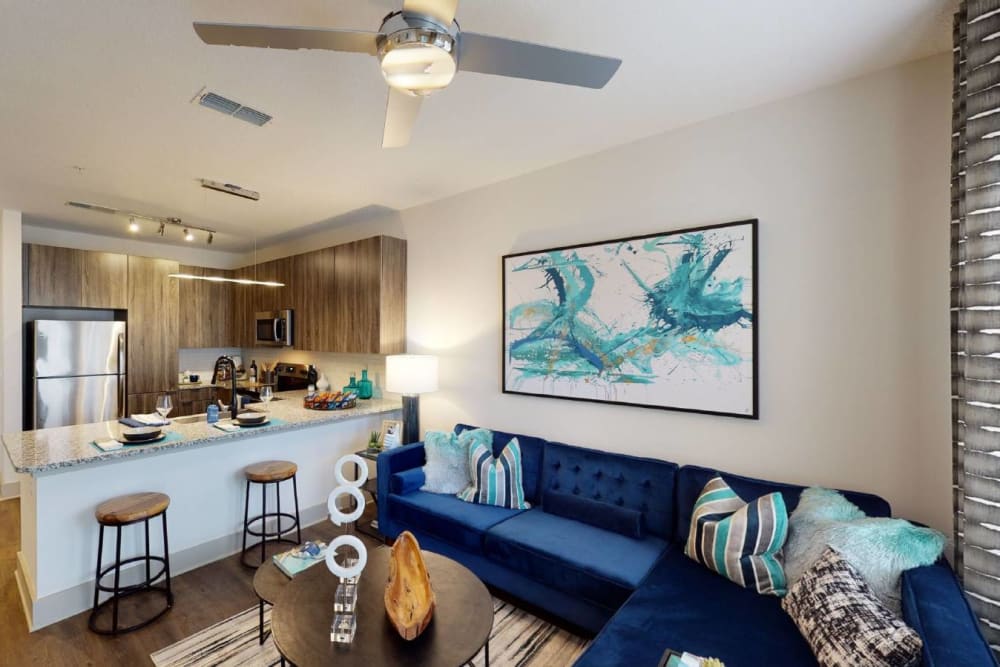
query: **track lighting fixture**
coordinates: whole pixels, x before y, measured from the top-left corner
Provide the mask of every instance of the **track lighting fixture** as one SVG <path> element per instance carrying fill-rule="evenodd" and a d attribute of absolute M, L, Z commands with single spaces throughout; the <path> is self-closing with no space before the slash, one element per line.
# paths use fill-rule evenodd
<path fill-rule="evenodd" d="M 185 241 L 190 242 L 194 241 L 193 231 L 199 231 L 207 234 L 207 243 L 211 244 L 214 239 L 215 230 L 184 223 L 179 217 L 163 217 L 147 215 L 138 212 L 110 207 L 92 203 L 77 201 L 67 201 L 66 205 L 112 215 L 123 215 L 129 217 L 128 230 L 132 233 L 137 233 L 141 230 L 138 220 L 148 220 L 159 224 L 157 234 L 164 238 L 167 225 L 183 229 L 183 237 Z"/>

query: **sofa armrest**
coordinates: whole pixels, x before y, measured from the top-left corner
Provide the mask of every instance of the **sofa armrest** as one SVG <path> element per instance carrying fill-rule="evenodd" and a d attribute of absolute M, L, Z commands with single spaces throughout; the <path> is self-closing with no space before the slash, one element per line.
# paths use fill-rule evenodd
<path fill-rule="evenodd" d="M 380 528 L 389 526 L 388 513 L 388 501 L 392 476 L 396 473 L 423 466 L 426 461 L 423 441 L 381 452 L 376 461 L 377 509 Z"/>
<path fill-rule="evenodd" d="M 923 667 L 953 667 L 980 665 L 997 665 L 996 661 L 979 628 L 979 622 L 973 613 L 954 573 L 946 562 L 940 561 L 933 565 L 915 568 L 904 572 L 901 579 L 902 608 L 904 621 L 920 634 L 923 641 Z"/>

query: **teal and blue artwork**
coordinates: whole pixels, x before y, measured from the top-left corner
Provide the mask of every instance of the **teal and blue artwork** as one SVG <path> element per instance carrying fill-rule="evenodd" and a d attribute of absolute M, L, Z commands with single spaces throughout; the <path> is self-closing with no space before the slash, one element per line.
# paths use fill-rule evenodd
<path fill-rule="evenodd" d="M 504 256 L 503 388 L 504 392 L 757 418 L 757 388 L 756 219 Z"/>

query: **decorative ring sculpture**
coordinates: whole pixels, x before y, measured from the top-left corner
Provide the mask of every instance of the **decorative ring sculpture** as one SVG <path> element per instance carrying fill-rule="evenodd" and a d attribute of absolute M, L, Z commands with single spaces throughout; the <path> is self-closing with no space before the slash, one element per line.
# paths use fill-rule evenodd
<path fill-rule="evenodd" d="M 330 494 L 328 498 L 328 508 L 331 522 L 338 526 L 354 522 L 360 518 L 363 513 L 365 504 L 364 496 L 358 488 L 351 486 L 337 486 Z M 339 509 L 337 501 L 340 497 L 345 495 L 350 496 L 355 499 L 355 509 L 349 513 L 345 513 Z"/>
<path fill-rule="evenodd" d="M 361 457 L 354 454 L 349 454 L 340 458 L 335 465 L 335 478 L 339 486 L 361 487 L 367 481 L 368 475 L 367 463 Z M 349 480 L 344 477 L 343 468 L 346 463 L 351 463 L 355 465 L 356 469 L 359 473 L 358 479 L 354 480 Z"/>
<path fill-rule="evenodd" d="M 367 560 L 367 549 L 360 539 L 353 535 L 342 535 L 335 538 L 328 546 L 325 559 L 326 565 L 332 574 L 342 579 L 349 579 L 359 576 L 365 567 Z M 337 550 L 344 546 L 354 547 L 358 555 L 357 562 L 348 567 L 341 566 L 336 560 Z"/>

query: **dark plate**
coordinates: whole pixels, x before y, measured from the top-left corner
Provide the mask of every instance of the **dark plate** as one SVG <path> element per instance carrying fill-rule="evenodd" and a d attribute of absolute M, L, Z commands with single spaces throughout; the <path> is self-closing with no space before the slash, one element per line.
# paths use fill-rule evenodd
<path fill-rule="evenodd" d="M 152 440 L 158 437 L 163 433 L 162 429 L 158 428 L 156 430 L 146 433 L 133 433 L 121 432 L 121 441 L 138 442 L 143 442 Z"/>
<path fill-rule="evenodd" d="M 133 439 L 131 440 L 121 439 L 118 441 L 127 446 L 130 445 L 143 445 L 158 442 L 166 438 L 167 434 L 168 433 L 163 432 L 151 438 L 140 440 Z"/>
<path fill-rule="evenodd" d="M 238 426 L 243 427 L 257 427 L 266 425 L 270 423 L 270 418 L 267 418 L 262 421 L 256 422 L 242 422 L 237 421 L 235 422 Z"/>
<path fill-rule="evenodd" d="M 256 424 L 264 423 L 269 420 L 269 415 L 257 413 L 248 418 L 244 415 L 239 415 L 235 420 L 239 425 Z"/>

